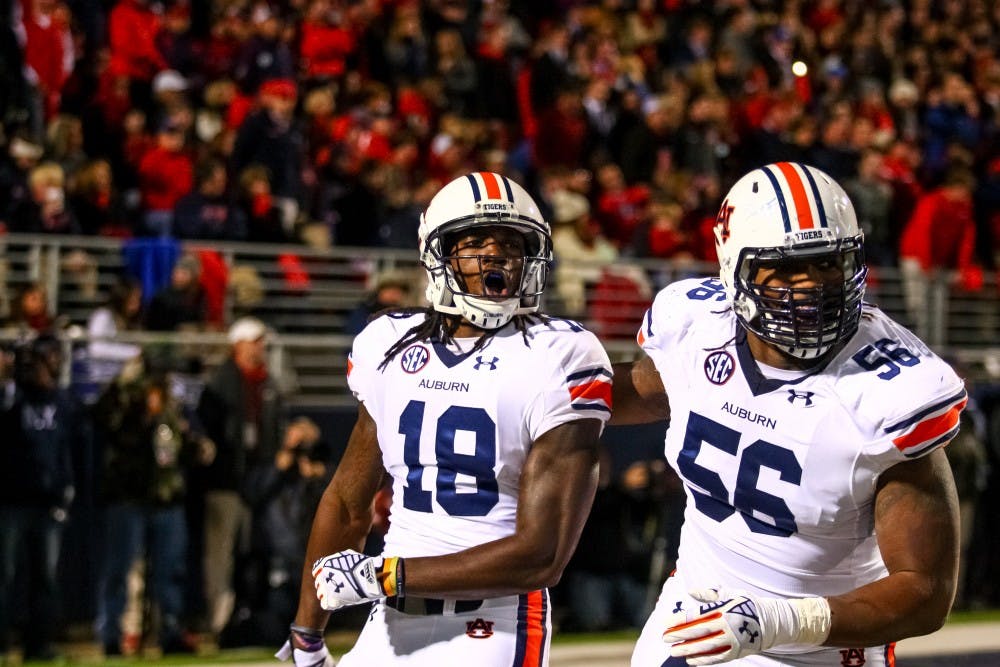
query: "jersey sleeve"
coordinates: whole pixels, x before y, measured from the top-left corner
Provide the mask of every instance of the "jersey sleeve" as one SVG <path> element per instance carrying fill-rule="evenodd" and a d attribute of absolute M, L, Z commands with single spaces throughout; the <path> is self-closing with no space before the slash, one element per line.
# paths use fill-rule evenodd
<path fill-rule="evenodd" d="M 707 303 L 712 308 L 725 306 L 725 293 L 721 282 L 714 278 L 680 280 L 669 285 L 658 292 L 650 308 L 646 311 L 637 335 L 637 343 L 650 357 L 661 373 L 668 369 L 668 363 L 672 356 L 676 354 L 676 346 L 694 323 L 696 310 Z"/>
<path fill-rule="evenodd" d="M 854 356 L 869 365 L 880 364 L 868 372 L 870 387 L 861 398 L 861 404 L 874 423 L 874 452 L 888 467 L 896 463 L 921 457 L 947 444 L 958 432 L 961 412 L 967 403 L 968 397 L 963 381 L 947 363 L 931 351 L 914 334 L 891 322 L 883 337 Z"/>
<path fill-rule="evenodd" d="M 375 385 L 375 379 L 379 372 L 378 367 L 381 363 L 389 346 L 395 339 L 389 340 L 393 334 L 390 322 L 391 317 L 383 316 L 369 323 L 354 339 L 347 363 L 347 376 L 348 386 L 358 401 L 364 403 L 372 398 Z"/>
<path fill-rule="evenodd" d="M 612 371 L 608 355 L 594 334 L 575 324 L 570 331 L 545 332 L 537 337 L 534 344 L 543 343 L 544 372 L 534 375 L 532 369 L 526 369 L 525 383 L 527 388 L 534 381 L 540 382 L 534 399 L 527 406 L 525 424 L 532 442 L 557 425 L 584 418 L 598 419 L 604 424 L 610 419 L 612 404 Z"/>

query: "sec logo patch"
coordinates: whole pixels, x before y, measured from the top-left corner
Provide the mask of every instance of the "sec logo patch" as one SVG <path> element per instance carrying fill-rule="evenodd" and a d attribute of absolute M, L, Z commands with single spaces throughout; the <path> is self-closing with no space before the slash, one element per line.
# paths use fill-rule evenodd
<path fill-rule="evenodd" d="M 722 351 L 717 351 L 708 356 L 704 364 L 704 369 L 707 379 L 712 383 L 718 385 L 724 385 L 732 376 L 735 369 L 735 362 L 732 356 L 728 352 Z"/>
<path fill-rule="evenodd" d="M 400 358 L 401 367 L 407 373 L 411 374 L 419 372 L 427 363 L 430 357 L 429 352 L 423 345 L 415 344 L 407 348 L 402 354 Z"/>

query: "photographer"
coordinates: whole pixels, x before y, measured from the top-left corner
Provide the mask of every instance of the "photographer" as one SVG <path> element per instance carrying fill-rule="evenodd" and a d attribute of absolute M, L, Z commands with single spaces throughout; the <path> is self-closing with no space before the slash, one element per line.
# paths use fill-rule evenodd
<path fill-rule="evenodd" d="M 298 417 L 286 429 L 281 448 L 274 456 L 273 465 L 255 467 L 247 476 L 247 497 L 254 519 L 253 547 L 254 557 L 252 561 L 258 572 L 259 586 L 252 604 L 255 622 L 251 630 L 256 638 L 279 642 L 287 635 L 287 619 L 295 613 L 301 581 L 301 555 L 305 550 L 314 511 L 332 474 L 329 447 L 322 442 L 319 427 L 307 417 Z"/>

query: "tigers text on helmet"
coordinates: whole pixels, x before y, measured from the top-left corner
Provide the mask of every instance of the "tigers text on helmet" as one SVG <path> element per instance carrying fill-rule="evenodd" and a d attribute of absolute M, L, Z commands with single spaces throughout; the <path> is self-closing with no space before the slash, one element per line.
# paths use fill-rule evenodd
<path fill-rule="evenodd" d="M 502 327 L 516 315 L 537 311 L 552 261 L 552 244 L 549 224 L 543 219 L 534 200 L 521 186 L 502 175 L 490 172 L 477 172 L 458 177 L 443 187 L 433 198 L 421 218 L 418 232 L 421 262 L 428 274 L 427 297 L 435 311 L 460 315 L 475 326 L 490 330 Z M 498 227 L 518 232 L 524 240 L 524 257 L 498 264 L 485 255 L 462 254 L 464 260 L 476 259 L 479 263 L 481 285 L 498 285 L 503 296 L 490 296 L 469 291 L 462 276 L 456 272 L 457 257 L 454 253 L 454 244 L 460 236 L 482 229 Z"/>
<path fill-rule="evenodd" d="M 714 228 L 721 280 L 739 321 L 751 332 L 789 355 L 802 359 L 817 358 L 854 334 L 859 326 L 867 272 L 863 254 L 863 240 L 854 209 L 845 191 L 827 174 L 813 167 L 797 163 L 782 162 L 764 166 L 747 173 L 730 189 L 723 202 Z M 760 267 L 777 265 L 784 260 L 817 263 L 833 261 L 843 272 L 842 280 L 821 283 L 813 287 L 766 287 L 756 281 Z"/>

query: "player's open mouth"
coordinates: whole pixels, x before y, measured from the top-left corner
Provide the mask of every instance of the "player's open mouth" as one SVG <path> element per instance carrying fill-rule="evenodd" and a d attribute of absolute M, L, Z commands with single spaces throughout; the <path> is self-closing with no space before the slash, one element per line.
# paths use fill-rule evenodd
<path fill-rule="evenodd" d="M 502 271 L 498 270 L 489 270 L 483 272 L 482 276 L 483 292 L 484 296 L 497 297 L 502 297 L 509 296 L 508 281 L 506 274 Z"/>

